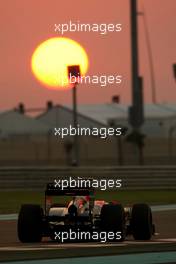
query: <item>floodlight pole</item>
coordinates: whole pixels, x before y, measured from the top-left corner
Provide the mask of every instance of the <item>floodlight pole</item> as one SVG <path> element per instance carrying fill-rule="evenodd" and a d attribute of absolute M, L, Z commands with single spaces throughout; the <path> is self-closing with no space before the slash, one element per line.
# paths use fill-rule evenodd
<path fill-rule="evenodd" d="M 132 105 L 135 106 L 133 107 L 138 106 L 138 92 L 139 88 L 138 81 L 138 73 L 139 69 L 138 62 L 138 36 L 137 17 L 137 0 L 130 0 L 131 10 L 131 43 L 132 69 Z"/>
<path fill-rule="evenodd" d="M 73 127 L 75 128 L 75 132 L 73 144 L 73 156 L 72 165 L 74 166 L 78 166 L 79 164 L 79 140 L 77 131 L 78 127 L 78 123 L 77 106 L 77 88 L 78 80 L 80 76 L 80 66 L 78 65 L 70 65 L 67 67 L 68 73 L 68 77 L 71 82 L 73 85 L 72 89 L 73 107 Z M 72 77 L 74 80 L 74 82 L 72 82 Z"/>
<path fill-rule="evenodd" d="M 131 138 L 132 140 L 135 144 L 138 149 L 139 157 L 139 162 L 142 166 L 143 160 L 143 140 L 141 132 L 141 127 L 144 121 L 143 100 L 143 84 L 142 79 L 139 75 L 139 70 L 138 49 L 138 27 L 137 14 L 138 16 L 137 7 L 137 0 L 130 0 L 131 25 L 131 59 L 132 81 L 132 106 L 129 107 L 129 123 L 131 124 L 132 128 Z"/>
<path fill-rule="evenodd" d="M 175 80 L 176 80 L 176 63 L 174 63 L 173 66 L 173 72 Z"/>
<path fill-rule="evenodd" d="M 77 83 L 74 83 L 74 85 L 72 89 L 73 103 L 73 127 L 77 130 L 78 121 L 77 110 Z M 79 148 L 78 135 L 76 130 L 76 133 L 74 137 L 74 156 L 73 165 L 78 166 L 79 164 Z"/>

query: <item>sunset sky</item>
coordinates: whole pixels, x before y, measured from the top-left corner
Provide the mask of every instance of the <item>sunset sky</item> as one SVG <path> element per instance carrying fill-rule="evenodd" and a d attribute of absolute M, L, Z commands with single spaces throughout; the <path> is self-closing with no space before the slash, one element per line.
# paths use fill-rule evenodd
<path fill-rule="evenodd" d="M 121 96 L 121 103 L 130 103 L 131 97 L 131 80 L 130 45 L 129 0 L 91 0 L 87 1 L 77 0 L 74 1 L 44 0 L 1 0 L 0 5 L 1 14 L 0 18 L 1 32 L 1 47 L 0 52 L 1 56 L 0 65 L 0 110 L 12 108 L 16 106 L 19 102 L 23 102 L 27 107 L 33 107 L 44 106 L 47 100 L 51 100 L 55 103 L 66 104 L 71 104 L 71 91 L 54 91 L 45 88 L 36 80 L 31 71 L 30 62 L 33 51 L 39 44 L 49 38 L 62 36 L 54 32 L 54 24 L 73 22 L 88 23 L 122 23 L 123 29 L 121 33 L 110 32 L 105 35 L 93 32 L 67 32 L 63 36 L 68 37 L 78 42 L 84 47 L 88 54 L 89 58 L 89 70 L 87 74 L 92 75 L 116 75 L 121 74 L 124 82 L 120 85 L 109 85 L 103 88 L 98 85 L 79 85 L 78 92 L 78 100 L 80 104 L 102 103 L 106 103 L 110 102 L 112 95 L 117 94 Z M 139 0 L 139 10 L 142 11 L 142 2 L 145 8 L 153 55 L 156 85 L 157 102 L 176 102 L 176 83 L 173 76 L 172 69 L 173 62 L 176 62 L 176 0 Z M 140 71 L 145 79 L 145 102 L 151 102 L 151 88 L 147 50 L 142 17 L 140 15 L 139 19 L 140 67 Z"/>

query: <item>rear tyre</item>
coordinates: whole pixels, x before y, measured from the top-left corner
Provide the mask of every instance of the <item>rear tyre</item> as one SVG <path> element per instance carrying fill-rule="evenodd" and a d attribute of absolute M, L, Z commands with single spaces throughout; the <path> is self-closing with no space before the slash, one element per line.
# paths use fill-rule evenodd
<path fill-rule="evenodd" d="M 152 214 L 151 209 L 147 204 L 135 204 L 132 209 L 131 226 L 132 233 L 135 240 L 150 240 L 152 236 L 153 232 Z"/>
<path fill-rule="evenodd" d="M 19 213 L 18 220 L 17 228 L 18 236 L 19 240 L 24 243 L 40 242 L 42 238 L 42 225 L 43 213 L 43 209 L 38 205 L 22 205 Z"/>
<path fill-rule="evenodd" d="M 102 206 L 100 217 L 101 221 L 100 222 L 101 230 L 108 232 L 113 232 L 117 234 L 117 232 L 120 232 L 120 237 L 118 237 L 118 241 L 123 241 L 125 238 L 125 214 L 123 206 L 119 204 L 106 204 Z M 117 238 L 113 240 L 116 241 L 117 239 Z"/>

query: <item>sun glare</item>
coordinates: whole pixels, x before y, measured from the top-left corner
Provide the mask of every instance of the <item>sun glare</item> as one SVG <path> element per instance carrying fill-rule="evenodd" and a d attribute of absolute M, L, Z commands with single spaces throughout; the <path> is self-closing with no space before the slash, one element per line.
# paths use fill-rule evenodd
<path fill-rule="evenodd" d="M 68 77 L 67 67 L 74 65 L 79 65 L 81 74 L 83 77 L 86 73 L 88 68 L 88 57 L 83 47 L 78 43 L 68 38 L 58 37 L 54 38 L 51 38 L 45 41 L 38 46 L 35 50 L 32 56 L 31 63 L 32 72 L 39 81 L 43 84 L 49 88 L 58 89 L 65 89 L 70 88 Z"/>

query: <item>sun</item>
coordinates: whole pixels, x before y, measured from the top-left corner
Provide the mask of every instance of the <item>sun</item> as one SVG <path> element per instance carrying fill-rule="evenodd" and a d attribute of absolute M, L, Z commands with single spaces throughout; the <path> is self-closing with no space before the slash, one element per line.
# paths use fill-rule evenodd
<path fill-rule="evenodd" d="M 32 55 L 31 62 L 31 68 L 34 75 L 37 79 L 39 81 L 47 87 L 54 89 L 66 89 L 71 87 L 69 84 L 67 67 L 74 65 L 79 65 L 81 74 L 83 76 L 85 75 L 88 69 L 88 57 L 86 52 L 84 48 L 80 44 L 73 40 L 68 38 L 58 37 L 54 37 L 56 38 L 51 38 L 41 43 L 34 51 Z"/>

